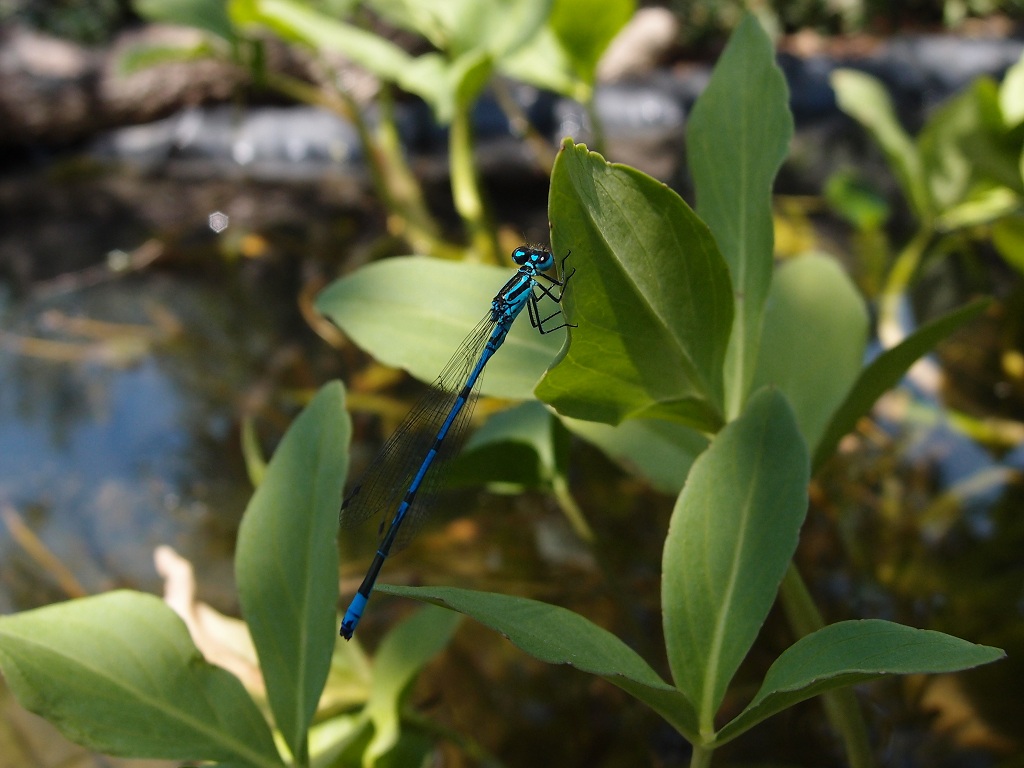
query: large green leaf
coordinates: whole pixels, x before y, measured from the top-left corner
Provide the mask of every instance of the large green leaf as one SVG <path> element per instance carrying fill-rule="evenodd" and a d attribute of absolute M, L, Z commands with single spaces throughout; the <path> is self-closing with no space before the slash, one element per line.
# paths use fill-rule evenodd
<path fill-rule="evenodd" d="M 762 347 L 754 380 L 756 386 L 777 385 L 792 405 L 806 445 L 813 446 L 817 444 L 831 416 L 847 394 L 860 373 L 868 334 L 868 314 L 863 301 L 847 275 L 833 258 L 815 255 L 808 255 L 787 261 L 775 275 L 766 305 Z"/>
<path fill-rule="evenodd" d="M 666 682 L 637 654 L 614 635 L 579 615 L 563 608 L 528 599 L 462 589 L 381 585 L 379 591 L 432 603 L 462 613 L 499 632 L 525 652 L 546 663 L 570 665 L 582 671 L 601 676 L 649 705 L 685 734 L 695 734 L 695 720 L 692 708 L 683 696 Z"/>
<path fill-rule="evenodd" d="M 512 270 L 473 264 L 449 262 L 420 257 L 399 257 L 376 262 L 330 285 L 317 297 L 316 309 L 331 319 L 360 346 L 387 365 L 404 368 L 421 381 L 432 382 L 478 321 L 488 312 L 494 295 L 513 274 Z M 503 345 L 488 364 L 480 386 L 483 394 L 526 400 L 547 366 L 551 364 L 565 340 L 564 330 L 541 335 L 524 316 L 516 322 Z M 551 306 L 546 299 L 540 306 L 544 309 Z"/>
<path fill-rule="evenodd" d="M 338 558 L 336 543 L 338 513 L 347 467 L 347 449 L 350 427 L 340 383 L 327 384 L 292 424 L 267 467 L 266 474 L 248 506 L 239 531 L 235 569 L 240 599 L 261 663 L 270 705 L 281 733 L 295 756 L 306 754 L 306 735 L 326 679 L 337 634 L 336 622 Z"/>
<path fill-rule="evenodd" d="M 136 592 L 117 591 L 0 618 L 0 667 L 9 686 L 23 706 L 49 720 L 68 738 L 91 749 L 113 755 L 195 761 L 213 760 L 273 768 L 282 766 L 267 724 L 237 677 L 203 659 L 181 619 L 157 597 Z"/>
<path fill-rule="evenodd" d="M 816 472 L 832 454 L 841 438 L 854 428 L 858 419 L 867 413 L 881 394 L 896 385 L 913 363 L 951 333 L 976 316 L 987 306 L 988 300 L 981 299 L 941 317 L 923 326 L 897 346 L 883 352 L 862 370 L 856 382 L 832 416 L 814 451 L 813 467 Z"/>
<path fill-rule="evenodd" d="M 793 129 L 785 80 L 775 61 L 773 44 L 753 15 L 747 15 L 731 36 L 707 86 L 694 106 L 687 130 L 687 155 L 695 186 L 698 214 L 708 224 L 731 271 L 736 316 L 726 364 L 727 415 L 732 418 L 740 409 L 752 382 L 759 346 L 762 310 L 772 276 L 774 238 L 771 205 L 772 184 L 786 153 Z"/>
<path fill-rule="evenodd" d="M 880 81 L 868 74 L 850 69 L 836 69 L 830 79 L 840 108 L 863 125 L 879 145 L 896 177 L 908 202 L 922 221 L 929 221 L 933 213 L 921 160 L 917 148 L 896 117 L 891 99 Z"/>
<path fill-rule="evenodd" d="M 627 166 L 607 163 L 601 156 L 566 139 L 553 169 L 549 208 L 555 254 L 573 250 L 567 266 L 577 269 L 565 296 L 566 315 L 580 327 L 572 330 L 573 344 L 558 367 L 550 371 L 537 388 L 537 396 L 566 416 L 615 424 L 632 417 L 666 418 L 711 431 L 722 424 L 722 367 L 732 320 L 732 295 L 727 268 L 708 229 L 678 195 L 663 184 Z"/>
<path fill-rule="evenodd" d="M 374 726 L 374 734 L 364 756 L 364 761 L 375 761 L 393 748 L 399 741 L 403 699 L 410 685 L 424 665 L 447 645 L 458 626 L 462 617 L 449 611 L 444 611 L 428 605 L 403 621 L 384 638 L 374 659 L 373 687 L 366 711 Z"/>
<path fill-rule="evenodd" d="M 702 732 L 713 731 L 714 718 L 731 678 L 751 646 L 771 606 L 795 548 L 807 507 L 808 457 L 789 404 L 778 391 L 766 389 L 753 394 L 741 416 L 718 433 L 707 450 L 695 461 L 671 518 L 663 558 L 662 601 L 668 658 L 677 687 L 696 705 Z"/>
<path fill-rule="evenodd" d="M 915 674 L 952 672 L 993 662 L 1006 656 L 1001 649 L 976 644 L 938 632 L 913 628 L 881 620 L 842 621 L 823 628 L 802 638 L 782 654 L 770 668 L 759 691 L 743 713 L 721 729 L 715 742 L 723 744 L 773 714 L 822 692 L 892 674 Z"/>

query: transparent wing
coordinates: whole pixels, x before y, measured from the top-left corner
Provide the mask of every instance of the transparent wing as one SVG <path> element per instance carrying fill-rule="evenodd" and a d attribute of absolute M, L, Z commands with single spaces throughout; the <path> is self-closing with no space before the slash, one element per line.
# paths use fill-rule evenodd
<path fill-rule="evenodd" d="M 352 528 L 372 518 L 379 520 L 379 534 L 383 535 L 391 524 L 399 506 L 436 439 L 439 431 L 453 408 L 495 325 L 488 313 L 466 338 L 427 392 L 423 395 L 382 448 L 370 467 L 351 489 L 343 502 L 339 516 L 341 527 Z M 392 553 L 406 545 L 426 518 L 452 459 L 462 447 L 478 394 L 479 378 L 467 401 L 451 425 L 402 523 Z"/>

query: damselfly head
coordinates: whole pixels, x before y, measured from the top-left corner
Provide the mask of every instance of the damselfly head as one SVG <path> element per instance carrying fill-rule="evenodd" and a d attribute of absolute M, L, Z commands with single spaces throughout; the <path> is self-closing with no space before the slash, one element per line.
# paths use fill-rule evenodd
<path fill-rule="evenodd" d="M 550 252 L 542 248 L 538 247 L 523 245 L 516 248 L 512 253 L 512 258 L 515 263 L 520 266 L 524 266 L 528 264 L 534 269 L 539 272 L 546 271 L 554 266 L 554 257 Z"/>

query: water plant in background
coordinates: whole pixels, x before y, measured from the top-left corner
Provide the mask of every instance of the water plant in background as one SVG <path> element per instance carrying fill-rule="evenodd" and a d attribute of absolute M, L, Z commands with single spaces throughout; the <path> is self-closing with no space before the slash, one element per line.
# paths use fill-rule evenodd
<path fill-rule="evenodd" d="M 831 75 L 840 108 L 860 123 L 880 147 L 917 225 L 917 230 L 891 261 L 879 294 L 879 338 L 887 348 L 895 345 L 907 335 L 901 312 L 909 288 L 927 260 L 972 254 L 989 242 L 1010 266 L 1024 273 L 1024 214 L 1024 128 L 1024 56 L 1007 73 L 1001 84 L 988 77 L 977 78 L 964 92 L 954 95 L 930 114 L 917 137 L 912 139 L 898 122 L 892 101 L 881 82 L 866 73 L 841 68 Z M 863 209 L 851 195 L 835 195 L 841 211 L 847 206 Z M 851 210 L 851 218 L 864 229 L 878 226 L 875 220 L 866 221 Z M 875 239 L 875 245 L 885 247 L 885 243 Z"/>
<path fill-rule="evenodd" d="M 772 270 L 771 185 L 792 133 L 783 80 L 765 33 L 750 16 L 738 26 L 691 118 L 688 140 L 698 203 L 696 214 L 667 186 L 566 139 L 553 168 L 549 206 L 552 252 L 573 251 L 577 272 L 563 302 L 572 338 L 539 338 L 523 325 L 513 327 L 501 353 L 489 365 L 483 393 L 528 400 L 535 396 L 558 412 L 543 414 L 630 462 L 677 496 L 662 555 L 661 601 L 668 680 L 613 633 L 564 608 L 508 595 L 449 588 L 380 586 L 376 588 L 469 615 L 537 658 L 601 676 L 655 711 L 693 744 L 693 765 L 708 765 L 714 750 L 786 707 L 821 693 L 853 766 L 871 765 L 871 749 L 851 685 L 891 674 L 954 671 L 998 660 L 1001 650 L 877 619 L 825 625 L 792 561 L 807 507 L 807 483 L 862 414 L 925 352 L 984 308 L 979 302 L 938 318 L 862 368 L 868 312 L 847 277 L 824 255 L 808 254 Z M 340 384 L 329 384 L 313 399 L 278 447 L 246 512 L 239 535 L 236 571 L 241 604 L 259 656 L 276 740 L 256 702 L 235 677 L 202 659 L 182 622 L 157 598 L 122 591 L 0 618 L 0 667 L 18 699 L 80 743 L 113 754 L 209 760 L 231 765 L 416 763 L 403 750 L 421 750 L 430 727 L 408 721 L 399 709 L 416 670 L 452 635 L 457 614 L 432 608 L 392 631 L 364 679 L 373 690 L 364 709 L 317 712 L 334 664 L 358 670 L 366 663 L 353 645 L 335 643 L 338 559 L 334 539 L 349 431 Z M 408 256 L 371 265 L 327 288 L 317 306 L 369 351 L 429 382 L 508 273 L 495 267 Z M 795 641 L 773 664 L 746 707 L 726 722 L 719 721 L 724 694 L 778 596 Z M 553 444 L 535 476 L 545 483 L 565 462 Z M 532 428 L 529 440 L 561 442 L 559 429 Z M 491 433 L 501 440 L 515 432 L 507 427 Z"/>
<path fill-rule="evenodd" d="M 313 4 L 292 0 L 230 0 L 224 4 L 193 0 L 165 3 L 158 0 L 135 0 L 133 6 L 144 18 L 193 26 L 207 33 L 211 40 L 191 49 L 139 49 L 126 56 L 125 65 L 130 68 L 169 60 L 219 55 L 251 70 L 254 82 L 300 100 L 336 111 L 356 127 L 378 199 L 389 210 L 391 230 L 410 244 L 414 252 L 435 255 L 459 254 L 460 248 L 444 241 L 406 160 L 395 118 L 393 89 L 398 88 L 428 103 L 438 124 L 447 127 L 452 198 L 463 223 L 471 257 L 491 264 L 500 261 L 495 230 L 482 190 L 473 153 L 472 108 L 485 88 L 501 75 L 552 90 L 592 105 L 597 60 L 612 38 L 632 16 L 636 0 L 374 0 Z M 268 35 L 313 51 L 324 74 L 318 86 L 268 67 L 264 43 Z M 332 63 L 340 55 L 376 76 L 382 84 L 373 102 L 376 117 L 372 120 Z M 395 26 L 425 39 L 433 50 L 416 55 L 357 23 L 359 5 Z M 520 114 L 511 114 L 513 124 L 529 133 L 529 122 Z M 515 103 L 507 97 L 500 102 L 512 111 Z"/>

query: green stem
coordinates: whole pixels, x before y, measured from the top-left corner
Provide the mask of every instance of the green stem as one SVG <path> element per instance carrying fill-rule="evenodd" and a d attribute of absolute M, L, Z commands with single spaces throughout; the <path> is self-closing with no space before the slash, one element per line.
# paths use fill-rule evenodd
<path fill-rule="evenodd" d="M 888 274 L 879 297 L 878 335 L 885 348 L 893 348 L 906 336 L 899 319 L 900 304 L 933 236 L 933 230 L 927 226 L 921 228 L 900 252 Z"/>
<path fill-rule="evenodd" d="M 499 77 L 492 80 L 491 87 L 500 107 L 509 120 L 511 132 L 514 136 L 523 140 L 533 153 L 538 167 L 543 173 L 550 175 L 557 153 L 556 149 L 552 147 L 548 141 L 530 122 L 528 118 L 509 90 L 508 84 L 505 79 Z"/>
<path fill-rule="evenodd" d="M 473 155 L 469 106 L 461 105 L 457 108 L 449 130 L 449 157 L 452 193 L 455 207 L 463 221 L 470 238 L 472 253 L 476 259 L 485 263 L 499 263 L 499 249 L 482 196 Z"/>
<path fill-rule="evenodd" d="M 589 120 L 591 129 L 591 149 L 601 154 L 605 154 L 605 136 L 602 123 L 598 114 L 596 107 L 595 91 L 591 90 L 590 98 L 585 101 L 585 110 Z"/>
<path fill-rule="evenodd" d="M 552 486 L 552 492 L 561 510 L 577 535 L 588 544 L 593 545 L 595 541 L 595 535 L 584 515 L 571 493 L 567 482 L 564 476 L 560 474 L 556 474 L 551 480 Z"/>
<path fill-rule="evenodd" d="M 705 748 L 697 745 L 693 745 L 693 751 L 690 762 L 690 768 L 707 768 L 711 763 L 711 758 L 714 750 L 711 748 Z"/>
<path fill-rule="evenodd" d="M 842 738 L 849 768 L 871 768 L 874 764 L 869 742 L 866 724 L 852 688 L 847 687 L 823 693 L 824 706 L 829 720 Z M 782 583 L 780 594 L 783 608 L 791 628 L 797 637 L 802 637 L 824 627 L 824 621 L 795 565 L 791 563 Z"/>
<path fill-rule="evenodd" d="M 275 90 L 301 102 L 326 108 L 350 121 L 355 128 L 365 155 L 367 166 L 376 195 L 390 214 L 388 224 L 391 232 L 407 241 L 415 252 L 448 257 L 457 256 L 457 249 L 445 243 L 439 235 L 439 228 L 426 207 L 421 187 L 405 160 L 400 140 L 394 121 L 390 93 L 385 89 L 380 97 L 381 119 L 376 131 L 371 131 L 358 105 L 349 95 L 343 92 L 331 92 L 288 76 L 268 72 L 266 76 L 267 85 Z"/>

